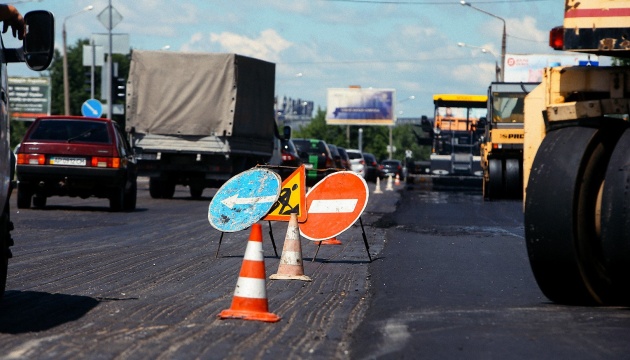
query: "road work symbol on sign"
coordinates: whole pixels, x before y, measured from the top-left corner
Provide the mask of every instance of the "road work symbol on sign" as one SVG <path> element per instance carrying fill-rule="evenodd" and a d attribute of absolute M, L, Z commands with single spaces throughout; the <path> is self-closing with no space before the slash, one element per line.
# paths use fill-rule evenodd
<path fill-rule="evenodd" d="M 306 221 L 307 217 L 305 194 L 306 190 L 305 181 L 305 166 L 303 165 L 296 169 L 293 173 L 282 182 L 281 190 L 278 199 L 273 205 L 264 220 L 286 221 L 290 221 L 290 214 L 295 211 L 298 218 L 298 222 L 302 222 Z"/>
<path fill-rule="evenodd" d="M 226 182 L 216 193 L 209 205 L 208 218 L 211 225 L 216 229 L 223 232 L 234 232 L 246 229 L 263 218 L 277 200 L 280 192 L 280 186 L 281 180 L 279 174 L 267 169 L 255 168 L 236 175 Z"/>
<path fill-rule="evenodd" d="M 369 194 L 368 185 L 362 177 L 351 171 L 343 171 L 330 174 L 315 185 L 306 195 L 306 205 L 308 216 L 307 220 L 300 226 L 300 234 L 311 241 L 321 241 L 335 237 L 351 227 L 359 218 L 367 205 Z"/>

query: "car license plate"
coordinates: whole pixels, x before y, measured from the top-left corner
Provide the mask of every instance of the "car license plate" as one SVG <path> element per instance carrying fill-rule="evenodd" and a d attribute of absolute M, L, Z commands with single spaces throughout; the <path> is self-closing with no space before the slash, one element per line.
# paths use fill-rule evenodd
<path fill-rule="evenodd" d="M 304 164 L 305 168 L 305 169 L 309 170 L 313 169 L 313 164 L 307 163 Z"/>
<path fill-rule="evenodd" d="M 50 160 L 50 164 L 53 165 L 79 166 L 85 166 L 86 164 L 86 159 L 84 158 L 80 158 L 60 157 L 51 157 Z"/>

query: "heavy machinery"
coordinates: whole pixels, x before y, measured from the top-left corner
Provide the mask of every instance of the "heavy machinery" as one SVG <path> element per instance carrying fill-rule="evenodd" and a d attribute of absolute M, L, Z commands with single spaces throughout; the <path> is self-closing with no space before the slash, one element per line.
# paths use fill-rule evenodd
<path fill-rule="evenodd" d="M 545 68 L 543 82 L 526 97 L 525 106 L 524 173 L 525 177 L 524 220 L 528 256 L 536 281 L 546 297 L 557 303 L 587 305 L 630 305 L 630 138 L 629 120 L 630 88 L 630 67 L 623 66 L 601 67 L 578 66 Z M 551 31 L 550 45 L 558 50 L 567 50 L 626 59 L 630 57 L 630 40 L 627 35 L 630 30 L 630 0 L 567 0 L 565 8 L 564 25 Z"/>
<path fill-rule="evenodd" d="M 481 146 L 481 166 L 483 170 L 483 196 L 485 200 L 505 198 L 521 198 L 523 193 L 523 178 L 524 104 L 525 96 L 540 83 L 504 82 L 492 82 L 488 89 L 488 111 L 484 137 Z"/>
<path fill-rule="evenodd" d="M 483 135 L 487 110 L 487 95 L 449 94 L 434 94 L 433 99 L 435 111 L 433 121 L 423 119 L 423 131 L 428 132 L 431 143 L 430 166 L 427 173 L 415 173 L 409 175 L 408 182 L 430 182 L 433 186 L 462 187 L 476 186 L 481 187 L 482 171 L 480 163 L 480 140 Z"/>

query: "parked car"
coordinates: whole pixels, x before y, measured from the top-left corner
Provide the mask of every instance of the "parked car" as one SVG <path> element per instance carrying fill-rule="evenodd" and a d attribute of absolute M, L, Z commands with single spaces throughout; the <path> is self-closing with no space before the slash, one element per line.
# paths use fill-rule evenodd
<path fill-rule="evenodd" d="M 371 181 L 375 182 L 377 177 L 382 178 L 381 169 L 380 171 L 380 166 L 377 161 L 375 156 L 373 154 L 364 152 L 363 155 L 366 169 L 365 174 L 365 178 L 367 181 Z"/>
<path fill-rule="evenodd" d="M 299 155 L 295 146 L 291 139 L 283 139 L 275 138 L 276 143 L 274 149 L 274 154 L 268 164 L 279 166 L 274 169 L 281 177 L 284 180 L 294 172 L 297 167 L 301 166 L 303 162 Z"/>
<path fill-rule="evenodd" d="M 109 119 L 72 116 L 50 116 L 36 119 L 27 131 L 17 152 L 17 208 L 30 208 L 32 203 L 34 207 L 44 207 L 49 196 L 67 196 L 87 198 L 92 196 L 109 199 L 109 206 L 112 211 L 130 211 L 135 209 L 137 192 L 137 166 L 135 154 L 117 123 Z"/>
<path fill-rule="evenodd" d="M 343 169 L 347 170 L 351 170 L 350 161 L 350 159 L 347 153 L 345 148 L 341 147 L 337 147 L 341 158 L 341 161 Z"/>
<path fill-rule="evenodd" d="M 384 176 L 386 177 L 390 175 L 394 177 L 398 175 L 400 180 L 404 179 L 403 172 L 403 168 L 401 160 L 395 160 L 389 159 L 391 160 L 383 160 L 381 163 L 381 170 Z"/>
<path fill-rule="evenodd" d="M 365 162 L 361 151 L 357 149 L 345 149 L 350 159 L 351 170 L 364 177 L 365 175 Z"/>
<path fill-rule="evenodd" d="M 323 140 L 317 139 L 292 139 L 298 153 L 304 164 L 306 169 L 306 186 L 312 186 L 329 174 L 334 171 L 335 166 L 332 155 L 327 143 Z"/>
<path fill-rule="evenodd" d="M 328 146 L 331 152 L 335 166 L 335 168 L 339 169 L 343 169 L 343 165 L 340 153 L 339 154 L 338 148 L 337 146 L 332 144 L 328 144 Z"/>

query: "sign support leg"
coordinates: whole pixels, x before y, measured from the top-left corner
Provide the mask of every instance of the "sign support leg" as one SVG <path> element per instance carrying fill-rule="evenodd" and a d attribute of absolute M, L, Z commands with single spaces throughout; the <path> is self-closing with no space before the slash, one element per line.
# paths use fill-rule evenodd
<path fill-rule="evenodd" d="M 222 241 L 224 234 L 224 232 L 221 232 L 221 235 L 219 241 L 218 247 L 216 251 L 215 258 L 218 258 L 219 251 Z"/>
<path fill-rule="evenodd" d="M 269 227 L 269 233 L 270 237 L 273 247 L 276 257 L 279 257 L 277 251 L 275 241 L 273 235 L 272 227 L 271 225 L 271 221 L 268 221 Z"/>
<path fill-rule="evenodd" d="M 369 250 L 369 246 L 365 232 L 361 217 L 359 217 L 359 219 L 362 231 L 362 234 L 365 246 L 370 262 L 372 261 L 372 259 Z"/>
<path fill-rule="evenodd" d="M 313 257 L 311 262 L 314 262 L 321 246 L 322 242 L 323 241 L 319 241 L 318 243 L 318 247 L 317 247 L 315 255 Z"/>

